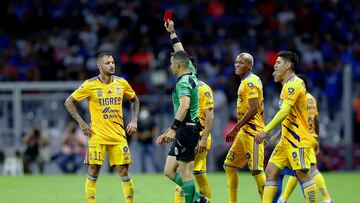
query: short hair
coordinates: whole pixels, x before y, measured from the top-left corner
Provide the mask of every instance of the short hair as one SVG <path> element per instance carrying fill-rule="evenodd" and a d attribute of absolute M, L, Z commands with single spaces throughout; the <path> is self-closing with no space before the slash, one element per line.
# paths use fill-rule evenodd
<path fill-rule="evenodd" d="M 246 63 L 250 64 L 251 68 L 253 66 L 254 62 L 253 56 L 251 54 L 244 52 L 245 53 L 240 53 L 242 54 L 238 55 L 244 59 Z"/>
<path fill-rule="evenodd" d="M 308 80 L 307 76 L 306 76 L 302 74 L 297 74 L 298 77 L 303 80 L 303 81 L 305 85 L 305 87 L 308 91 L 310 87 L 307 85 L 309 84 L 309 80 Z"/>
<path fill-rule="evenodd" d="M 297 54 L 293 52 L 289 51 L 281 51 L 278 53 L 278 57 L 280 57 L 284 58 L 292 63 L 292 69 L 295 70 L 297 68 L 299 60 L 299 58 Z"/>
<path fill-rule="evenodd" d="M 102 52 L 98 54 L 97 57 L 97 64 L 99 64 L 100 60 L 105 56 L 111 56 L 113 55 L 109 52 Z"/>
<path fill-rule="evenodd" d="M 177 52 L 173 52 L 172 55 L 173 60 L 176 60 L 181 66 L 182 67 L 188 68 L 189 66 L 190 57 L 188 53 L 184 51 L 175 51 Z"/>

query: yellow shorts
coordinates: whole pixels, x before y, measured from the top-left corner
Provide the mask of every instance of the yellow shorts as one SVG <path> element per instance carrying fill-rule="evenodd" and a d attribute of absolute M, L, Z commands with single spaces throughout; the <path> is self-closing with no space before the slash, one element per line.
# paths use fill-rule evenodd
<path fill-rule="evenodd" d="M 308 169 L 310 169 L 310 155 L 311 147 L 301 148 L 287 148 L 277 145 L 274 150 L 270 158 L 269 162 L 273 163 L 277 166 L 282 169 L 282 168 L 287 167 L 293 170 Z"/>
<path fill-rule="evenodd" d="M 317 162 L 315 151 L 315 148 L 318 143 L 317 139 L 313 137 L 312 139 L 312 143 L 310 153 L 310 163 L 312 164 L 316 164 Z"/>
<path fill-rule="evenodd" d="M 108 154 L 110 166 L 119 165 L 130 164 L 132 163 L 130 151 L 128 146 L 127 143 L 123 143 L 115 145 L 93 144 L 89 143 L 85 161 L 86 164 L 91 164 L 102 165 L 104 159 L 106 155 L 106 151 Z"/>
<path fill-rule="evenodd" d="M 205 151 L 201 153 L 197 153 L 194 160 L 194 164 L 193 171 L 197 171 L 206 172 L 207 169 L 206 164 L 206 159 L 208 152 L 210 149 L 212 140 L 210 134 L 207 139 L 207 144 L 206 151 Z"/>
<path fill-rule="evenodd" d="M 226 160 L 225 158 L 224 165 L 226 165 L 232 167 L 243 168 L 246 164 L 247 163 L 250 170 L 263 170 L 264 164 L 264 143 L 258 144 L 254 141 L 254 137 L 241 131 L 237 134 L 237 135 L 235 140 L 227 155 Z"/>

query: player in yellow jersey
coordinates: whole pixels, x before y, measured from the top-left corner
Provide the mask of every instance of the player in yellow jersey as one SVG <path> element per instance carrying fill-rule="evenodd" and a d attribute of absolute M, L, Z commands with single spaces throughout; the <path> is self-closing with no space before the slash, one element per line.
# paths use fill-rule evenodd
<path fill-rule="evenodd" d="M 226 141 L 231 142 L 235 139 L 234 143 L 230 149 L 224 162 L 224 167 L 227 177 L 228 187 L 229 203 L 237 203 L 238 175 L 238 168 L 242 168 L 247 164 L 256 182 L 260 198 L 262 198 L 263 190 L 266 181 L 264 171 L 263 173 L 264 153 L 264 143 L 257 144 L 254 140 L 255 135 L 263 129 L 264 125 L 264 116 L 263 111 L 264 107 L 263 102 L 263 88 L 262 83 L 259 77 L 252 73 L 252 69 L 254 61 L 252 56 L 247 53 L 242 53 L 237 56 L 235 63 L 235 74 L 241 77 L 241 83 L 238 89 L 237 110 L 237 115 L 238 121 L 231 131 L 227 133 Z"/>
<path fill-rule="evenodd" d="M 315 184 L 310 172 L 310 155 L 312 138 L 309 130 L 307 105 L 306 88 L 302 79 L 296 76 L 295 72 L 298 62 L 298 57 L 295 53 L 288 51 L 280 51 L 274 66 L 274 76 L 275 82 L 281 82 L 283 86 L 280 97 L 280 109 L 269 123 L 265 127 L 261 132 L 256 135 L 255 139 L 257 143 L 262 143 L 267 134 L 281 123 L 281 138 L 273 152 L 266 168 L 266 183 L 263 198 L 263 203 L 271 203 L 278 188 L 278 176 L 280 171 L 285 167 L 295 170 L 297 176 L 303 187 L 305 196 L 306 202 L 316 202 Z"/>
<path fill-rule="evenodd" d="M 137 120 L 139 108 L 139 101 L 134 91 L 125 79 L 115 76 L 115 65 L 113 57 L 110 53 L 104 52 L 98 55 L 97 59 L 97 63 L 100 73 L 98 76 L 87 80 L 67 98 L 65 105 L 72 117 L 76 120 L 83 131 L 89 138 L 88 145 L 88 149 L 85 162 L 89 164 L 88 173 L 85 185 L 86 199 L 87 203 L 94 203 L 96 195 L 96 182 L 99 175 L 100 169 L 107 151 L 108 152 L 109 160 L 111 166 L 115 166 L 121 178 L 125 202 L 128 203 L 133 203 L 133 185 L 131 177 L 127 167 L 132 163 L 130 152 L 126 138 L 127 134 L 131 135 L 137 131 Z M 90 124 L 86 123 L 76 110 L 76 104 L 87 98 L 91 120 Z M 131 101 L 131 107 L 132 117 L 130 122 L 125 129 L 122 109 L 123 97 Z"/>
<path fill-rule="evenodd" d="M 310 154 L 311 174 L 313 178 L 317 188 L 322 194 L 324 203 L 332 203 L 331 198 L 329 194 L 323 177 L 317 167 L 317 163 L 316 156 L 319 152 L 319 137 L 318 139 L 319 131 L 319 126 L 318 111 L 316 99 L 307 91 L 306 95 L 307 97 L 307 109 L 309 114 L 309 118 L 308 118 L 310 133 L 312 137 L 311 147 Z M 279 199 L 279 203 L 286 203 L 289 197 L 296 186 L 297 182 L 297 178 L 294 176 L 290 176 L 284 191 L 282 195 Z M 305 83 L 306 88 L 308 88 L 307 81 L 306 77 L 302 75 L 298 75 Z"/>

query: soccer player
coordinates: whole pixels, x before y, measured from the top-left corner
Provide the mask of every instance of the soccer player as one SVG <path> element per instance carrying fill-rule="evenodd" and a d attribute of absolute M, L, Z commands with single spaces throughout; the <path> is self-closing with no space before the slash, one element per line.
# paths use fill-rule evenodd
<path fill-rule="evenodd" d="M 311 145 L 310 154 L 311 174 L 314 180 L 317 189 L 319 189 L 322 194 L 323 200 L 324 203 L 332 203 L 331 198 L 329 194 L 323 177 L 317 167 L 317 163 L 316 156 L 319 152 L 319 137 L 318 139 L 319 131 L 319 126 L 318 111 L 316 99 L 307 91 L 306 95 L 307 97 L 307 108 L 309 115 L 308 119 L 310 132 L 312 136 L 312 140 Z M 297 178 L 294 176 L 290 176 L 284 191 L 282 195 L 279 199 L 279 203 L 284 203 L 286 202 L 296 186 L 297 182 Z M 308 87 L 307 83 L 307 79 L 302 74 L 298 76 L 305 82 L 305 87 Z"/>
<path fill-rule="evenodd" d="M 310 160 L 311 138 L 308 121 L 306 89 L 303 80 L 296 76 L 295 69 L 298 63 L 298 57 L 295 53 L 288 51 L 280 51 L 274 66 L 274 76 L 275 82 L 281 82 L 283 86 L 280 98 L 280 104 L 281 108 L 270 122 L 265 127 L 261 132 L 256 135 L 255 139 L 257 143 L 261 144 L 268 133 L 281 123 L 281 138 L 274 150 L 271 156 L 268 164 L 266 168 L 266 183 L 262 203 L 271 203 L 278 187 L 277 181 L 279 172 L 285 167 L 295 170 L 296 174 L 304 189 L 306 202 L 316 202 L 316 188 L 310 172 Z"/>
<path fill-rule="evenodd" d="M 139 101 L 134 91 L 125 79 L 114 75 L 116 69 L 113 57 L 110 53 L 104 52 L 98 55 L 97 60 L 97 64 L 100 74 L 97 76 L 87 80 L 67 98 L 65 105 L 70 114 L 77 122 L 85 135 L 89 136 L 88 149 L 86 156 L 86 162 L 89 166 L 85 185 L 86 199 L 87 203 L 94 203 L 96 196 L 96 182 L 98 178 L 101 166 L 107 151 L 109 160 L 111 166 L 115 166 L 121 178 L 122 187 L 126 203 L 133 203 L 133 183 L 129 172 L 128 167 L 132 162 L 126 136 L 135 133 L 137 129 L 137 121 L 139 109 Z M 86 123 L 76 110 L 76 105 L 84 99 L 88 101 L 91 118 L 90 124 Z M 131 101 L 132 118 L 125 130 L 122 110 L 123 96 Z"/>
<path fill-rule="evenodd" d="M 199 111 L 198 116 L 200 120 L 200 124 L 205 128 L 200 132 L 200 139 L 198 143 L 197 152 L 195 156 L 193 172 L 194 177 L 199 189 L 200 194 L 205 196 L 211 200 L 211 192 L 206 172 L 206 160 L 207 154 L 210 149 L 211 145 L 211 137 L 210 132 L 213 125 L 214 113 L 214 107 L 213 92 L 211 88 L 203 81 L 199 81 Z M 174 24 L 172 20 L 167 20 L 164 25 L 166 29 L 170 34 L 171 41 L 177 37 L 174 27 Z M 174 203 L 182 203 L 184 198 L 183 196 L 183 192 L 180 186 L 177 185 L 175 190 L 174 199 Z M 175 51 L 184 51 L 183 47 L 180 41 L 172 45 Z M 196 61 L 191 61 L 195 68 L 196 69 Z M 189 59 L 192 60 L 193 58 Z"/>
<path fill-rule="evenodd" d="M 248 53 L 242 53 L 237 56 L 235 63 L 235 74 L 241 78 L 241 83 L 238 89 L 237 110 L 237 115 L 238 121 L 226 137 L 226 141 L 229 142 L 235 141 L 230 149 L 224 162 L 224 167 L 227 177 L 229 203 L 237 203 L 238 175 L 238 168 L 243 168 L 247 162 L 247 164 L 256 182 L 260 198 L 262 198 L 263 190 L 266 181 L 264 171 L 263 173 L 264 153 L 264 143 L 256 144 L 253 137 L 264 128 L 264 116 L 263 111 L 264 107 L 263 102 L 263 88 L 262 83 L 259 77 L 252 73 L 252 69 L 254 61 L 252 56 Z"/>

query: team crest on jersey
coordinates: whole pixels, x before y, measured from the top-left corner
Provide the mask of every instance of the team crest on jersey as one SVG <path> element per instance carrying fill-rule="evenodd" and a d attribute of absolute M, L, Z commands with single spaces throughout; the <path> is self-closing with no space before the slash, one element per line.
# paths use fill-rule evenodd
<path fill-rule="evenodd" d="M 205 92 L 205 96 L 209 98 L 211 98 L 211 96 L 209 92 Z"/>
<path fill-rule="evenodd" d="M 288 88 L 288 90 L 289 94 L 293 94 L 294 92 L 294 88 Z"/>
<path fill-rule="evenodd" d="M 100 89 L 98 89 L 97 92 L 98 97 L 102 97 L 102 90 Z"/>
<path fill-rule="evenodd" d="M 247 84 L 249 88 L 253 88 L 254 86 L 255 85 L 251 82 L 247 83 Z"/>
<path fill-rule="evenodd" d="M 128 150 L 129 150 L 127 146 L 124 146 L 123 148 L 123 152 L 128 152 Z"/>
<path fill-rule="evenodd" d="M 120 87 L 116 87 L 115 91 L 116 89 L 116 95 L 120 95 Z"/>

